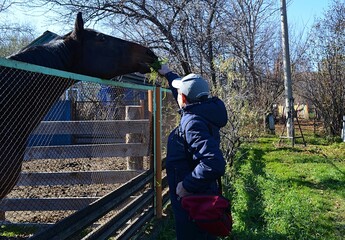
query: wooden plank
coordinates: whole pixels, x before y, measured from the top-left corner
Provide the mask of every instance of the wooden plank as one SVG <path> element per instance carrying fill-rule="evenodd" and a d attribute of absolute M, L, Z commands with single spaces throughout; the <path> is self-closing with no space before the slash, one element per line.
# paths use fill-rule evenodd
<path fill-rule="evenodd" d="M 155 193 L 156 197 L 155 201 L 156 205 L 155 207 L 156 213 L 156 218 L 158 219 L 162 218 L 162 159 L 161 138 L 162 140 L 161 131 L 161 99 L 161 92 L 160 87 L 157 87 L 155 91 L 156 91 L 155 106 L 156 104 L 155 122 L 154 120 L 155 127 L 154 125 L 155 131 L 154 135 L 155 140 L 154 151 L 154 158 L 156 171 L 155 178 Z"/>
<path fill-rule="evenodd" d="M 142 212 L 143 213 L 131 221 L 132 222 L 118 234 L 116 235 L 117 239 L 132 239 L 133 236 L 146 224 L 155 217 L 155 213 L 153 207 L 146 209 Z"/>
<path fill-rule="evenodd" d="M 114 157 L 141 156 L 147 156 L 149 151 L 147 143 L 121 143 L 117 144 L 100 144 L 94 145 L 90 144 L 80 145 L 72 145 L 50 146 L 37 146 L 28 148 L 24 156 L 24 161 L 35 159 L 58 159 L 81 158 L 91 158 Z"/>
<path fill-rule="evenodd" d="M 131 202 L 122 208 L 118 214 L 114 216 L 105 223 L 101 225 L 87 235 L 87 236 L 83 237 L 83 240 L 89 240 L 108 239 L 112 236 L 117 235 L 116 233 L 131 219 L 139 212 L 141 213 L 140 215 L 146 214 L 148 208 L 152 209 L 152 216 L 153 214 L 153 207 L 150 207 L 154 199 L 153 189 L 150 189 L 137 197 Z M 133 219 L 134 220 L 129 222 L 132 227 L 134 225 L 140 229 L 141 225 L 137 226 L 137 220 Z M 129 237 L 123 239 L 131 239 Z"/>
<path fill-rule="evenodd" d="M 144 111 L 143 106 L 144 108 L 143 104 L 141 107 L 131 106 L 126 106 L 125 111 L 125 120 L 129 120 L 142 119 Z M 136 170 L 143 169 L 143 157 L 139 157 L 129 156 L 125 158 L 127 158 L 127 169 L 132 170 Z M 143 136 L 142 134 L 132 133 L 133 132 L 126 134 L 126 143 L 131 143 L 142 142 L 143 140 Z"/>
<path fill-rule="evenodd" d="M 49 239 L 54 240 L 65 239 L 69 239 L 76 234 L 81 232 L 84 229 L 106 214 L 110 211 L 124 203 L 128 198 L 138 191 L 139 191 L 149 182 L 153 182 L 153 171 L 151 170 L 141 174 L 135 178 L 131 180 L 124 185 L 112 192 L 96 201 L 85 208 L 82 209 L 65 218 L 44 231 L 37 233 L 29 239 L 36 240 L 44 240 Z"/>
<path fill-rule="evenodd" d="M 22 172 L 16 186 L 49 186 L 60 185 L 93 184 L 109 184 L 124 183 L 135 177 L 143 172 L 143 170 L 140 171 L 136 170 L 111 170 L 107 171 L 98 171 L 76 172 L 42 172 L 28 173 Z"/>
<path fill-rule="evenodd" d="M 125 143 L 125 135 L 121 138 L 120 138 L 117 136 L 110 136 L 112 137 L 104 136 L 100 137 L 96 136 L 84 135 L 76 135 L 78 136 L 73 136 L 73 142 L 76 144 L 102 144 L 121 143 Z"/>
<path fill-rule="evenodd" d="M 48 211 L 71 210 L 79 210 L 84 208 L 89 205 L 93 202 L 99 199 L 95 197 L 87 197 L 85 198 L 42 198 L 38 199 L 38 198 L 23 199 L 11 198 L 7 198 L 0 200 L 0 211 Z"/>
<path fill-rule="evenodd" d="M 48 135 L 55 134 L 106 134 L 115 133 L 120 135 L 124 135 L 127 133 L 139 133 L 148 134 L 149 128 L 149 119 L 143 119 L 141 120 L 106 120 L 84 121 L 42 121 L 38 127 L 34 130 L 32 134 Z"/>

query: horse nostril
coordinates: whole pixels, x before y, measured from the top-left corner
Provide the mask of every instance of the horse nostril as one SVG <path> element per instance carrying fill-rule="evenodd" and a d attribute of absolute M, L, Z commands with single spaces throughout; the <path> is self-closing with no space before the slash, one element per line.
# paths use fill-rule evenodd
<path fill-rule="evenodd" d="M 139 72 L 143 74 L 151 72 L 151 71 L 150 67 L 146 64 L 144 64 L 140 63 L 139 66 Z"/>
<path fill-rule="evenodd" d="M 152 50 L 149 49 L 148 48 L 146 52 L 148 56 L 152 57 L 154 61 L 157 60 L 158 60 L 158 58 L 154 53 Z"/>

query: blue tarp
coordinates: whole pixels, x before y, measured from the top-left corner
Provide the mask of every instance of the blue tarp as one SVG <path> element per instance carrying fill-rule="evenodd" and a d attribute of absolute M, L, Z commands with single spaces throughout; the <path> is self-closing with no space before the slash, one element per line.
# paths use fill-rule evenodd
<path fill-rule="evenodd" d="M 72 143 L 73 138 L 71 134 L 56 134 L 52 135 L 31 135 L 28 140 L 28 146 L 43 146 L 64 145 L 71 145 Z M 46 116 L 45 116 L 43 121 L 71 121 L 72 119 L 72 105 L 70 100 L 62 100 L 64 101 L 59 101 L 53 105 L 53 106 Z"/>

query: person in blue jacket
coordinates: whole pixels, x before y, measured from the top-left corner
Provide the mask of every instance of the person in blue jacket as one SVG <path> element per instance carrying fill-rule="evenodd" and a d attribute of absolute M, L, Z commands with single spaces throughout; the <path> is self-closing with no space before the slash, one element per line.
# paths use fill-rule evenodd
<path fill-rule="evenodd" d="M 167 79 L 172 93 L 178 104 L 181 116 L 180 125 L 169 134 L 167 146 L 166 168 L 168 180 L 171 203 L 175 218 L 176 234 L 177 240 L 206 239 L 216 239 L 216 237 L 211 236 L 197 227 L 193 222 L 189 220 L 188 213 L 182 208 L 180 199 L 186 195 L 193 194 L 211 193 L 215 194 L 219 193 L 217 179 L 225 174 L 225 161 L 220 146 L 220 128 L 225 126 L 228 120 L 226 108 L 222 100 L 216 97 L 211 97 L 208 83 L 204 78 L 197 74 L 189 74 L 181 78 L 181 77 L 169 69 L 167 65 L 163 64 L 158 72 Z"/>

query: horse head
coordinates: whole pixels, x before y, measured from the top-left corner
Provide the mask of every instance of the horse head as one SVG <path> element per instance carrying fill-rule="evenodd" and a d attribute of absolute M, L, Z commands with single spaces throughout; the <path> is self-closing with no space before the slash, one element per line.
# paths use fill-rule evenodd
<path fill-rule="evenodd" d="M 121 75 L 135 72 L 146 73 L 150 72 L 150 64 L 154 63 L 158 58 L 150 49 L 139 44 L 127 41 L 104 34 L 94 30 L 84 28 L 84 24 L 81 13 L 78 13 L 75 23 L 75 28 L 71 33 L 65 36 L 65 41 L 73 41 L 79 44 L 74 44 L 78 49 L 74 58 L 74 66 L 72 65 L 71 71 L 97 77 L 108 79 Z"/>

